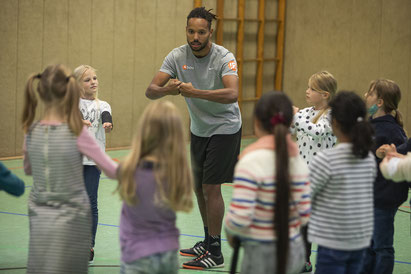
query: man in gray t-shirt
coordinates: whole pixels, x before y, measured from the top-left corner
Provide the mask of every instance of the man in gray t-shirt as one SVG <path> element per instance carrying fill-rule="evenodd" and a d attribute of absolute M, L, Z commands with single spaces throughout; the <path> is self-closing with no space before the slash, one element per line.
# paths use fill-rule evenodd
<path fill-rule="evenodd" d="M 224 212 L 224 203 L 221 193 L 221 184 L 232 181 L 234 168 L 240 148 L 241 138 L 241 116 L 238 104 L 238 84 L 237 65 L 234 55 L 223 47 L 215 44 L 210 41 L 212 33 L 211 22 L 217 17 L 203 7 L 192 10 L 188 16 L 186 30 L 187 44 L 174 49 L 168 55 L 146 91 L 146 96 L 151 99 L 157 99 L 167 95 L 182 95 L 186 100 L 191 120 L 190 128 L 191 134 L 191 160 L 195 184 L 195 191 L 204 226 L 205 237 L 204 241 L 196 243 L 193 248 L 179 250 L 181 255 L 198 257 L 205 254 L 202 258 L 182 264 L 184 268 L 200 269 L 224 266 L 224 261 L 221 251 L 221 229 Z"/>

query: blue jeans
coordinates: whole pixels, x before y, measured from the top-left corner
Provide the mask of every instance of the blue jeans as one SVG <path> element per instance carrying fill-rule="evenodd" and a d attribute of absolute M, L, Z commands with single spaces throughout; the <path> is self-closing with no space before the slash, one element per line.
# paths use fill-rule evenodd
<path fill-rule="evenodd" d="M 96 166 L 92 165 L 84 165 L 83 168 L 84 178 L 86 190 L 89 197 L 91 207 L 92 221 L 92 247 L 94 247 L 98 221 L 98 207 L 97 203 L 98 191 L 100 176 L 101 172 Z"/>
<path fill-rule="evenodd" d="M 394 218 L 398 208 L 392 209 L 384 209 L 374 208 L 374 231 L 370 248 L 367 249 L 363 269 L 361 273 L 366 274 L 375 274 L 379 273 L 384 274 L 388 274 L 393 272 L 394 264 L 394 249 L 393 245 L 394 231 Z"/>
<path fill-rule="evenodd" d="M 129 263 L 122 262 L 121 264 L 120 273 L 123 274 L 177 274 L 179 269 L 179 263 L 176 250 L 168 251 L 163 253 L 159 253 L 138 259 L 136 261 Z"/>
<path fill-rule="evenodd" d="M 320 246 L 318 246 L 317 262 L 315 268 L 315 274 L 355 274 L 360 273 L 362 267 L 363 259 L 366 249 L 363 249 L 351 251 L 344 251 L 332 249 Z"/>

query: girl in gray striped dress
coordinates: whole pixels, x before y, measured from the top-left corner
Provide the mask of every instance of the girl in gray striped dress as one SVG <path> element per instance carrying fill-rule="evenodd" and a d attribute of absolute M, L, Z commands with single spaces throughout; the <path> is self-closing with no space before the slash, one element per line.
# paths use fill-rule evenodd
<path fill-rule="evenodd" d="M 30 237 L 27 273 L 87 273 L 89 249 L 91 238 L 91 219 L 90 206 L 84 183 L 82 171 L 82 156 L 85 155 L 94 160 L 99 167 L 111 178 L 115 178 L 117 166 L 101 149 L 83 125 L 79 109 L 80 87 L 68 69 L 61 65 L 49 65 L 42 74 L 32 75 L 28 80 L 25 91 L 25 98 L 23 118 L 23 128 L 25 133 L 24 154 L 24 167 L 26 174 L 33 176 L 33 185 L 29 200 Z M 36 112 L 37 96 L 33 88 L 33 82 L 38 79 L 37 91 L 40 98 L 45 107 L 44 113 L 39 121 L 33 123 Z"/>

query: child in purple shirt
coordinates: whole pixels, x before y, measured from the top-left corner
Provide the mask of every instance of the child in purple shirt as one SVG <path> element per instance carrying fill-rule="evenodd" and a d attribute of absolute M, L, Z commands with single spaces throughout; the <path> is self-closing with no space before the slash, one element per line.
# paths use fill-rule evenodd
<path fill-rule="evenodd" d="M 181 118 L 176 108 L 170 101 L 155 101 L 146 108 L 140 119 L 136 136 L 130 153 L 120 167 L 118 191 L 123 201 L 120 224 L 121 266 L 121 273 L 177 273 L 179 268 L 177 256 L 179 232 L 175 224 L 176 218 L 176 211 L 188 211 L 192 209 L 192 180 L 190 170 L 187 162 L 183 128 Z"/>

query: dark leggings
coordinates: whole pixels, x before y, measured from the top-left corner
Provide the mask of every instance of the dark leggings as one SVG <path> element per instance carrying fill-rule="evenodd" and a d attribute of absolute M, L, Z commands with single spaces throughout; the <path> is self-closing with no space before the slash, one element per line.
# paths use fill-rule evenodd
<path fill-rule="evenodd" d="M 101 172 L 96 166 L 92 165 L 84 165 L 83 167 L 84 173 L 84 177 L 85 185 L 90 202 L 92 218 L 92 240 L 91 247 L 94 247 L 95 243 L 95 239 L 98 221 L 98 211 L 97 202 L 99 182 Z"/>

